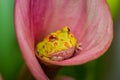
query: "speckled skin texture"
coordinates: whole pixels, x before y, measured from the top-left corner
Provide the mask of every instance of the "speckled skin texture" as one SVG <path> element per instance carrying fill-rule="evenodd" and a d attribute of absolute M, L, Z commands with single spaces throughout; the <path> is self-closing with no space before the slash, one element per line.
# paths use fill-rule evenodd
<path fill-rule="evenodd" d="M 44 58 L 48 58 L 48 60 L 59 61 L 61 61 L 69 58 L 72 57 L 73 53 L 74 54 L 77 44 L 77 41 L 73 34 L 71 33 L 69 28 L 66 26 L 61 29 L 49 34 L 41 41 L 37 44 L 36 48 L 38 55 L 39 56 Z"/>

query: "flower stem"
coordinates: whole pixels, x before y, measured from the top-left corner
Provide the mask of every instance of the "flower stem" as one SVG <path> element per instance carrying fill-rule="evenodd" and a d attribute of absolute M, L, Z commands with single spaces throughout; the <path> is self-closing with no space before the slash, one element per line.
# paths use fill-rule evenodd
<path fill-rule="evenodd" d="M 39 64 L 41 64 L 44 71 L 50 80 L 54 80 L 57 74 L 61 67 L 59 66 L 54 65 L 50 65 L 42 63 Z M 35 80 L 35 79 L 29 70 L 26 65 L 24 65 L 21 70 L 19 75 L 18 76 L 18 80 Z"/>
<path fill-rule="evenodd" d="M 35 79 L 32 75 L 28 69 L 26 65 L 24 65 L 21 70 L 19 75 L 18 76 L 18 80 L 35 80 Z"/>
<path fill-rule="evenodd" d="M 57 74 L 61 68 L 61 66 L 54 65 L 42 63 L 39 64 L 41 64 L 44 71 L 50 80 L 54 80 Z"/>

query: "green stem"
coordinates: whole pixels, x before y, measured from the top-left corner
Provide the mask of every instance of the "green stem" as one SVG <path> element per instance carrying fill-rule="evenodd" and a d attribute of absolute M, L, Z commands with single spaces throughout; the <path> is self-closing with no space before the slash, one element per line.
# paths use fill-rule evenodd
<path fill-rule="evenodd" d="M 54 80 L 54 79 L 56 76 L 61 67 L 59 66 L 54 65 L 50 65 L 42 63 L 39 64 L 41 64 L 44 71 L 50 80 Z M 24 65 L 22 68 L 18 77 L 18 80 L 35 80 L 35 79 L 32 75 L 27 67 L 27 66 Z"/>
<path fill-rule="evenodd" d="M 21 70 L 19 75 L 18 76 L 18 80 L 35 80 L 35 79 L 32 75 L 28 69 L 26 65 L 24 65 Z"/>
<path fill-rule="evenodd" d="M 50 80 L 54 80 L 57 74 L 61 68 L 61 66 L 54 65 L 42 63 L 39 64 L 41 64 L 44 71 Z"/>

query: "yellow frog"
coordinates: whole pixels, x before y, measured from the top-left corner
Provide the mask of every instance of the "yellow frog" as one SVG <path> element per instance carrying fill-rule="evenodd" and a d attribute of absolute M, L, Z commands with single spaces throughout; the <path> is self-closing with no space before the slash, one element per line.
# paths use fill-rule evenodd
<path fill-rule="evenodd" d="M 55 32 L 51 33 L 44 38 L 43 41 L 39 42 L 36 47 L 38 56 L 47 58 L 54 61 L 59 61 L 72 57 L 76 49 L 81 49 L 81 46 L 77 44 L 77 40 L 76 39 L 72 33 L 70 33 L 70 29 L 66 26 L 64 27 L 60 30 L 58 30 Z"/>

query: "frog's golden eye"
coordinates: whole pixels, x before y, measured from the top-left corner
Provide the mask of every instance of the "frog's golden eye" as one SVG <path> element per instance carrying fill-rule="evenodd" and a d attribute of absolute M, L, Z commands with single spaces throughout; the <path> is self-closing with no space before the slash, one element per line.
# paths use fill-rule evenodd
<path fill-rule="evenodd" d="M 70 29 L 67 27 L 68 32 L 70 32 Z"/>
<path fill-rule="evenodd" d="M 68 27 L 64 27 L 62 30 L 62 32 L 70 32 L 70 29 Z"/>
<path fill-rule="evenodd" d="M 50 35 L 49 37 L 49 41 L 52 41 L 50 42 L 57 40 L 57 37 L 54 35 Z"/>

